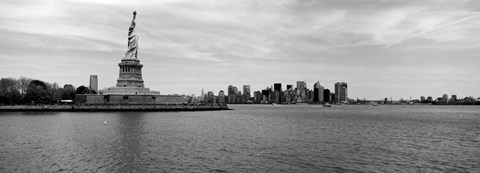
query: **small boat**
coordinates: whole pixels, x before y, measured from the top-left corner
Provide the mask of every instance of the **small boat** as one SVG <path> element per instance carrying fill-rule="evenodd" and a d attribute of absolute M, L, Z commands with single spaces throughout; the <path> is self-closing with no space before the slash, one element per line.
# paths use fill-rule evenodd
<path fill-rule="evenodd" d="M 373 103 L 372 106 L 378 106 L 378 104 L 377 103 Z"/>
<path fill-rule="evenodd" d="M 104 121 L 104 125 L 107 125 L 107 121 Z"/>
<path fill-rule="evenodd" d="M 331 104 L 327 103 L 326 103 L 322 106 L 325 107 L 331 107 Z"/>
<path fill-rule="evenodd" d="M 277 106 L 277 104 L 276 103 L 272 103 L 273 106 Z"/>

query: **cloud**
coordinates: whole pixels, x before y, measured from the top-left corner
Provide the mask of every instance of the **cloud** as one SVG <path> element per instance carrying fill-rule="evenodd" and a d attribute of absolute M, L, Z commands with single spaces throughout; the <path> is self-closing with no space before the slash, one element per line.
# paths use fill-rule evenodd
<path fill-rule="evenodd" d="M 136 29 L 139 34 L 140 59 L 145 64 L 144 73 L 147 86 L 153 89 L 161 88 L 162 93 L 197 93 L 202 86 L 209 86 L 216 90 L 223 89 L 230 83 L 237 85 L 250 84 L 254 91 L 275 82 L 293 83 L 298 80 L 319 81 L 327 87 L 338 81 L 352 82 L 351 86 L 363 86 L 357 90 L 353 89 L 352 96 L 383 97 L 379 94 L 373 93 L 367 87 L 373 87 L 381 93 L 388 93 L 393 85 L 406 87 L 423 80 L 427 83 L 465 82 L 480 87 L 480 82 L 469 77 L 454 79 L 449 74 L 468 74 L 473 72 L 471 64 L 479 63 L 475 56 L 479 53 L 480 39 L 474 36 L 480 34 L 480 23 L 474 1 L 438 1 L 396 0 L 392 1 L 372 0 L 347 1 L 331 0 L 314 1 L 292 0 L 208 0 L 204 1 L 188 0 L 134 1 L 118 0 L 69 0 L 65 1 L 45 0 L 33 1 L 22 0 L 18 1 L 1 1 L 0 28 L 3 51 L 2 60 L 20 56 L 23 61 L 13 61 L 19 63 L 35 62 L 45 73 L 46 80 L 55 81 L 56 64 L 75 62 L 67 68 L 76 70 L 62 74 L 73 78 L 62 77 L 60 82 L 86 81 L 89 74 L 99 74 L 102 87 L 113 86 L 118 75 L 116 65 L 126 49 L 127 33 L 133 10 L 138 12 Z M 0 65 L 0 74 L 11 76 L 21 71 L 34 71 L 29 68 L 10 63 Z M 426 91 L 427 85 L 414 85 L 410 90 Z M 417 72 L 420 63 L 428 72 Z M 434 91 L 442 93 L 449 89 L 438 87 Z M 465 94 L 475 92 L 469 88 L 465 88 Z M 442 74 L 443 77 L 434 78 L 435 74 Z M 415 80 L 408 79 L 413 75 L 417 76 Z M 448 74 L 441 71 L 448 67 Z M 38 57 L 48 61 L 38 61 Z M 407 94 L 400 91 L 398 95 Z"/>

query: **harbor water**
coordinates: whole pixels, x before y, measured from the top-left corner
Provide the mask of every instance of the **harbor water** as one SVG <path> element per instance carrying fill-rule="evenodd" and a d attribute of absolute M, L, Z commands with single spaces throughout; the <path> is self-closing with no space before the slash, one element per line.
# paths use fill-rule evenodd
<path fill-rule="evenodd" d="M 333 105 L 329 108 L 316 105 L 228 105 L 235 110 L 219 111 L 185 112 L 0 112 L 0 172 L 480 172 L 480 106 L 443 106 L 421 105 L 370 106 L 364 105 Z"/>

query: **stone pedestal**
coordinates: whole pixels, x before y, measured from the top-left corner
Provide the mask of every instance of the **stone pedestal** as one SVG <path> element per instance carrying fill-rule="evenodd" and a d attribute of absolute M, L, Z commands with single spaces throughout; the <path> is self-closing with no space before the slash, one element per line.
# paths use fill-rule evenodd
<path fill-rule="evenodd" d="M 158 91 L 150 91 L 150 89 L 149 88 L 131 87 L 112 87 L 105 90 L 102 93 L 102 94 L 107 95 L 160 95 L 160 92 Z"/>
<path fill-rule="evenodd" d="M 117 81 L 116 87 L 112 87 L 105 90 L 100 93 L 107 95 L 160 95 L 160 92 L 156 91 L 150 91 L 150 89 L 144 87 L 144 82 L 142 78 L 142 70 L 143 65 L 141 64 L 139 59 L 135 58 L 125 58 L 118 64 L 119 68 L 119 77 Z"/>
<path fill-rule="evenodd" d="M 144 86 L 144 82 L 142 78 L 142 70 L 141 70 L 143 66 L 138 59 L 134 58 L 136 59 L 122 59 L 120 63 L 118 64 L 119 66 L 119 78 L 118 78 L 116 87 L 134 87 L 143 88 Z"/>

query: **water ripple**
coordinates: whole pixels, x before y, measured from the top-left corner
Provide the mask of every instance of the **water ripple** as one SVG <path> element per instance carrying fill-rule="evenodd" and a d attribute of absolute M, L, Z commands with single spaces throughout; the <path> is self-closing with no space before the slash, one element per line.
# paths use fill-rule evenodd
<path fill-rule="evenodd" d="M 140 112 L 110 113 L 0 113 L 0 172 L 478 172 L 480 152 L 480 107 L 422 106 L 341 106 L 335 105 L 331 108 L 325 108 L 296 105 L 279 105 L 275 107 L 262 105 L 233 105 L 234 111 L 206 112 L 180 112 L 144 113 Z M 102 121 L 108 121 L 108 125 L 104 125 Z"/>

